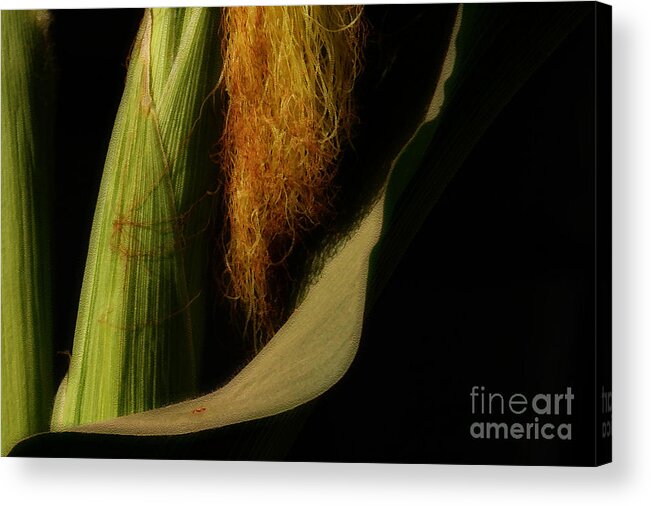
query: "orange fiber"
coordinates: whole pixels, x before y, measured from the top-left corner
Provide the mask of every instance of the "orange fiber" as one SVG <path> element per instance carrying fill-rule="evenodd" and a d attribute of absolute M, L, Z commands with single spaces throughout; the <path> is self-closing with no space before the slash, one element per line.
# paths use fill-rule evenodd
<path fill-rule="evenodd" d="M 227 293 L 244 313 L 248 333 L 253 336 L 256 349 L 277 331 L 283 313 L 281 288 L 287 275 L 282 266 L 305 232 L 318 225 L 330 209 L 333 194 L 332 183 L 342 143 L 349 135 L 354 116 L 353 105 L 353 85 L 360 68 L 360 56 L 363 39 L 362 6 L 268 6 L 226 8 L 224 16 L 224 57 L 223 84 L 229 100 L 220 156 L 225 173 L 226 231 L 226 270 L 228 281 Z"/>

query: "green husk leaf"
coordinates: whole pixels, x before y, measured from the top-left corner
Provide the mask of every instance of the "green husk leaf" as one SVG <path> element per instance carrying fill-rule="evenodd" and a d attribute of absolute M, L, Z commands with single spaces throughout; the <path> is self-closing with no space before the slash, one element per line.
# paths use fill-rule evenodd
<path fill-rule="evenodd" d="M 210 209 L 209 189 L 214 186 L 215 170 L 209 159 L 210 145 L 216 137 L 216 122 L 208 102 L 219 75 L 218 9 L 193 8 L 185 9 L 151 9 L 146 11 L 132 52 L 125 88 L 113 131 L 93 224 L 69 372 L 59 389 L 51 426 L 58 429 L 159 407 L 196 394 L 198 362 L 203 336 L 204 304 L 203 283 L 208 276 L 205 238 Z"/>
<path fill-rule="evenodd" d="M 52 81 L 47 35 L 49 16 L 46 11 L 2 11 L 2 301 L 2 452 L 3 456 L 21 438 L 47 429 L 53 400 L 52 357 L 52 329 L 48 207 L 48 179 L 51 175 L 52 141 L 51 119 Z"/>

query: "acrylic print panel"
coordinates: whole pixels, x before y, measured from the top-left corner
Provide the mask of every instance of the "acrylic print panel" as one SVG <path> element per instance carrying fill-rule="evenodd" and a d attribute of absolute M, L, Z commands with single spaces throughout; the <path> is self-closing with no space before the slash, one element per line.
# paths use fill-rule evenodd
<path fill-rule="evenodd" d="M 355 7 L 66 10 L 15 17 L 16 12 L 3 11 L 3 453 L 16 456 L 552 465 L 596 465 L 610 461 L 610 8 L 599 3 L 368 5 Z M 28 292 L 21 277 L 8 284 L 14 229 L 44 281 L 35 300 L 52 320 L 26 319 L 44 326 L 46 343 L 26 352 L 21 344 L 37 338 L 33 328 L 17 332 L 20 310 L 8 306 Z M 10 226 L 4 206 L 48 190 L 48 198 L 31 200 L 35 223 L 44 223 L 33 238 Z M 48 161 L 42 180 L 29 179 L 30 162 L 14 155 L 29 134 L 42 141 L 34 155 Z M 8 115 L 37 97 L 51 97 L 27 130 L 17 130 Z M 19 81 L 4 69 L 20 63 L 29 79 Z M 10 177 L 28 191 L 8 199 Z"/>

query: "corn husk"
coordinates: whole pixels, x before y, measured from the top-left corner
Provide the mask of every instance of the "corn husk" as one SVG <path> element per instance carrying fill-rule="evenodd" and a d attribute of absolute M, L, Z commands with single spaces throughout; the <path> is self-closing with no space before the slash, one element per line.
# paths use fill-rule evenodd
<path fill-rule="evenodd" d="M 205 237 L 210 213 L 210 188 L 214 185 L 216 169 L 209 160 L 210 145 L 217 135 L 211 97 L 219 76 L 218 8 L 146 9 L 130 60 L 125 89 L 116 120 L 106 162 L 92 230 L 69 372 L 59 389 L 51 426 L 59 428 L 147 410 L 196 394 L 199 356 L 204 330 L 204 290 L 207 268 Z"/>
<path fill-rule="evenodd" d="M 52 80 L 47 38 L 48 14 L 43 11 L 2 11 L 2 296 L 2 452 L 3 456 L 20 439 L 48 428 L 53 398 L 49 236 L 47 188 L 50 171 L 52 127 L 51 118 Z"/>

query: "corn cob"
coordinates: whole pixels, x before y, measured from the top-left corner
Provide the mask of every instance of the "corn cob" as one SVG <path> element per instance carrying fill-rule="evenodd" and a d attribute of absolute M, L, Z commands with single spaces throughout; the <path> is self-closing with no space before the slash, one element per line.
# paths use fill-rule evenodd
<path fill-rule="evenodd" d="M 202 289 L 207 267 L 204 239 L 210 212 L 209 189 L 216 177 L 209 156 L 210 144 L 217 134 L 217 122 L 209 102 L 219 74 L 218 8 L 146 9 L 130 60 L 125 89 L 113 131 L 93 224 L 69 371 L 58 391 L 52 423 L 54 429 L 105 419 L 158 407 L 195 394 L 197 386 L 197 364 L 203 335 L 204 299 Z"/>

